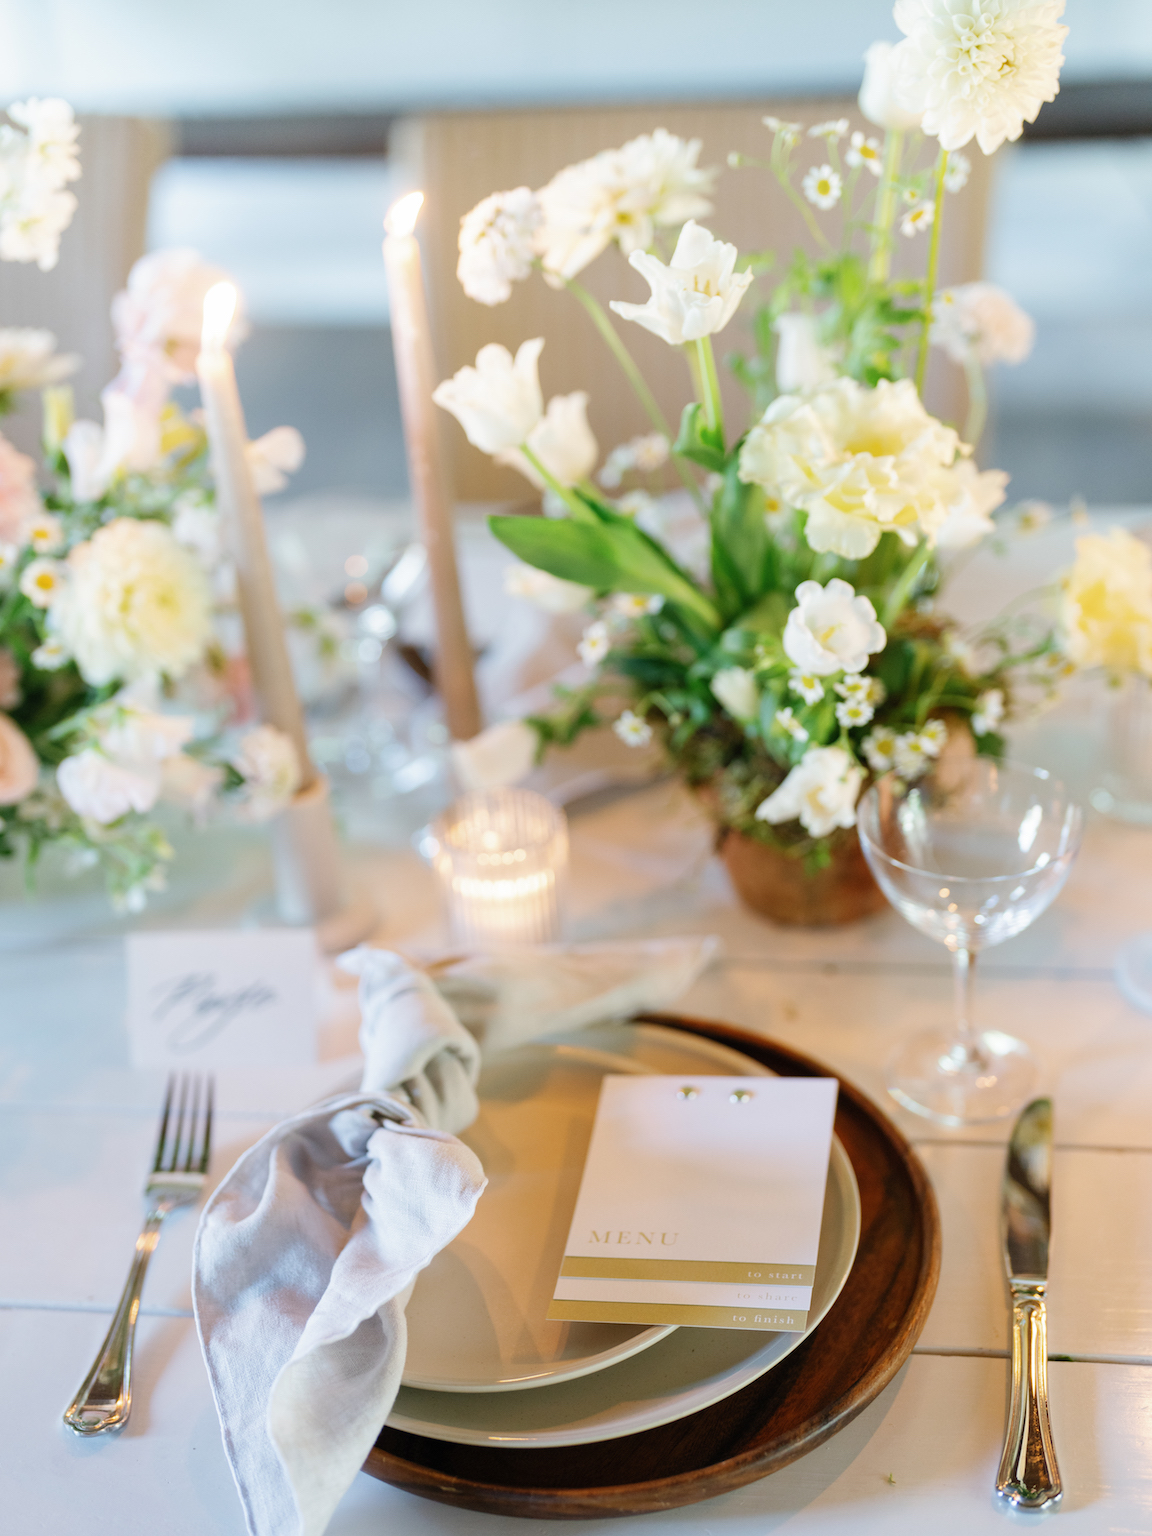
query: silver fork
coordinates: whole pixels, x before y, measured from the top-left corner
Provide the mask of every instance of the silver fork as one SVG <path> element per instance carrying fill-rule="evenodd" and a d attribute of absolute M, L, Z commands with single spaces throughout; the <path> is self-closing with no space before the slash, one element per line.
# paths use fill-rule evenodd
<path fill-rule="evenodd" d="M 131 1372 L 134 1336 L 144 1278 L 164 1219 L 174 1209 L 196 1202 L 205 1185 L 211 1146 L 213 1079 L 186 1076 L 178 1080 L 170 1077 L 160 1123 L 153 1166 L 143 1190 L 149 1207 L 128 1277 L 108 1332 L 93 1365 L 75 1397 L 64 1413 L 64 1422 L 79 1435 L 94 1435 L 123 1428 L 131 1410 Z"/>

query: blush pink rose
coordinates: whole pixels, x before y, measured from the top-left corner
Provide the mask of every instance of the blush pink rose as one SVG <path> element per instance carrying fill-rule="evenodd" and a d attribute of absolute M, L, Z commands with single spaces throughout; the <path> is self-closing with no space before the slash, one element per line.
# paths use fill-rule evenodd
<path fill-rule="evenodd" d="M 26 520 L 43 512 L 42 504 L 35 482 L 36 465 L 31 458 L 19 452 L 7 439 L 0 435 L 0 542 L 17 543 L 21 538 L 21 531 Z"/>
<path fill-rule="evenodd" d="M 0 713 L 0 805 L 13 805 L 24 799 L 36 788 L 39 774 L 39 764 L 36 754 L 26 736 L 7 715 Z"/>

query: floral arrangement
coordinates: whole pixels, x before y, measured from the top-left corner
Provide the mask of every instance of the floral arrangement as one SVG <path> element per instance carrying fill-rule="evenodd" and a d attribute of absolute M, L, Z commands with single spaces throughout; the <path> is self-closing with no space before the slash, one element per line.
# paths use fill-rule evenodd
<path fill-rule="evenodd" d="M 68 848 L 74 867 L 101 866 L 114 901 L 133 911 L 162 883 L 173 850 L 155 813 L 162 801 L 177 804 L 201 821 L 216 802 L 227 800 L 248 820 L 275 816 L 298 786 L 299 766 L 289 738 L 268 726 L 240 729 L 250 711 L 242 657 L 229 653 L 233 582 L 215 508 L 204 431 L 170 400 L 173 386 L 193 381 L 204 293 L 222 274 L 188 250 L 152 254 L 137 263 L 111 311 L 122 368 L 102 394 L 104 423 L 72 419 L 71 392 L 58 382 L 76 367 L 45 330 L 0 330 L 0 410 L 11 410 L 23 390 L 44 388 L 45 460 L 42 481 L 34 462 L 0 435 L 0 857 L 23 856 L 30 868 L 49 843 Z M 61 186 L 79 174 L 76 125 L 63 102 L 29 102 L 9 109 L 16 127 L 0 129 L 0 154 L 7 190 L 0 197 L 0 257 L 51 266 L 76 199 Z M 298 433 L 282 427 L 249 447 L 255 478 L 263 491 L 279 489 L 304 455 Z"/>
<path fill-rule="evenodd" d="M 588 607 L 594 612 L 578 652 L 591 673 L 585 685 L 563 691 L 556 712 L 530 721 L 543 745 L 570 742 L 579 730 L 610 718 L 623 741 L 641 746 L 655 737 L 723 824 L 819 868 L 844 843 L 866 778 L 893 768 L 913 779 L 939 757 L 951 729 L 967 726 L 980 752 L 1000 753 L 1002 724 L 1046 696 L 1078 655 L 1051 622 L 1019 619 L 967 636 L 939 608 L 947 565 L 994 531 L 1008 476 L 974 463 L 984 412 L 983 369 L 1027 355 L 1033 324 L 1005 293 L 983 282 L 937 291 L 940 231 L 949 197 L 961 194 L 972 166 L 962 150 L 974 139 L 986 155 L 1015 138 L 1058 91 L 1063 1 L 898 0 L 894 13 L 904 41 L 868 49 L 859 107 L 882 138 L 833 120 L 808 126 L 767 117 L 764 159 L 729 158 L 731 168 L 773 177 L 803 216 L 812 240 L 769 288 L 765 253 L 740 254 L 703 225 L 718 172 L 698 167 L 701 146 L 660 130 L 562 171 L 538 193 L 523 187 L 486 198 L 461 221 L 459 279 L 474 300 L 497 305 L 535 271 L 587 309 L 651 418 L 652 433 L 612 449 L 593 483 L 599 453 L 580 392 L 544 401 L 537 373 L 543 339 L 526 340 L 515 355 L 491 344 L 434 394 L 478 448 L 519 469 L 545 496 L 545 516 L 494 516 L 491 529 L 520 560 L 510 584 L 554 609 Z M 612 302 L 611 310 L 682 352 L 694 391 L 675 433 L 663 418 L 613 323 L 576 279 L 613 241 L 652 290 L 646 303 Z M 920 395 L 932 344 L 966 369 L 970 409 L 963 432 L 929 415 Z M 752 348 L 726 360 L 751 397 L 751 422 L 734 434 L 725 422 L 713 338 L 750 311 Z M 895 242 L 924 242 L 923 277 L 892 276 Z M 654 498 L 651 477 L 670 461 L 685 490 Z"/>

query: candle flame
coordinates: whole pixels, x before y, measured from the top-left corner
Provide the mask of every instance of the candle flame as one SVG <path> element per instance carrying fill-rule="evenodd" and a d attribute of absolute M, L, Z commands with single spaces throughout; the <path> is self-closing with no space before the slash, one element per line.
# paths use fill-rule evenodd
<path fill-rule="evenodd" d="M 422 191 L 414 191 L 397 200 L 390 208 L 384 221 L 385 231 L 389 236 L 398 237 L 410 236 L 413 232 L 425 198 Z"/>
<path fill-rule="evenodd" d="M 207 290 L 203 304 L 202 349 L 205 353 L 219 352 L 224 349 L 228 330 L 235 312 L 237 296 L 236 288 L 228 282 L 219 282 Z"/>

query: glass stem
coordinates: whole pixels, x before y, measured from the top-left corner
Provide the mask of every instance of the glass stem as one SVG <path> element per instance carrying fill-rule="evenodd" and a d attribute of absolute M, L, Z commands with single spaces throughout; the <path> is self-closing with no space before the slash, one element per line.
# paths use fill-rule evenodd
<path fill-rule="evenodd" d="M 955 1035 L 953 1050 L 957 1056 L 962 1054 L 967 1063 L 978 1064 L 982 1062 L 984 1054 L 979 1045 L 977 1033 L 972 1022 L 972 993 L 976 956 L 973 951 L 958 949 L 953 952 L 954 997 L 955 1011 Z"/>

